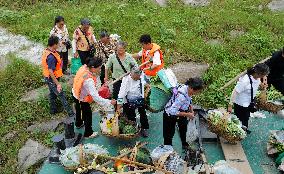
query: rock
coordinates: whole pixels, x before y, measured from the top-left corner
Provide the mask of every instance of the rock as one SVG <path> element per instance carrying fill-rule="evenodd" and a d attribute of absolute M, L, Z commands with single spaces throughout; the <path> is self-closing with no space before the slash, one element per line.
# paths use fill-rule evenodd
<path fill-rule="evenodd" d="M 194 6 L 208 6 L 210 4 L 210 0 L 183 0 L 184 4 Z"/>
<path fill-rule="evenodd" d="M 207 43 L 207 44 L 211 46 L 217 46 L 221 45 L 223 41 L 219 39 L 211 39 L 205 42 Z"/>
<path fill-rule="evenodd" d="M 191 62 L 180 62 L 182 63 L 178 63 L 170 67 L 175 74 L 177 78 L 179 83 L 185 83 L 188 78 L 195 77 L 201 77 L 204 73 L 209 67 L 209 65 L 208 64 L 204 64 Z"/>
<path fill-rule="evenodd" d="M 41 123 L 37 123 L 28 127 L 27 130 L 27 131 L 32 132 L 38 132 L 36 131 L 43 132 L 47 132 L 56 130 L 58 126 L 62 123 L 63 123 L 64 119 L 56 119 L 52 120 L 49 120 L 51 121 Z"/>
<path fill-rule="evenodd" d="M 283 11 L 284 9 L 284 0 L 274 0 L 272 1 L 268 4 L 268 8 L 272 11 Z"/>
<path fill-rule="evenodd" d="M 245 32 L 240 30 L 232 30 L 230 33 L 230 38 L 236 38 L 245 34 Z"/>
<path fill-rule="evenodd" d="M 38 101 L 39 99 L 44 97 L 48 97 L 49 91 L 47 86 L 42 86 L 42 87 L 32 90 L 26 93 L 20 100 L 22 102 L 34 101 Z"/>
<path fill-rule="evenodd" d="M 2 140 L 3 142 L 9 140 L 13 139 L 17 134 L 17 132 L 15 131 L 11 131 L 13 132 L 10 132 L 3 137 Z"/>
<path fill-rule="evenodd" d="M 47 148 L 39 143 L 30 139 L 28 139 L 24 146 L 19 150 L 18 157 L 18 167 L 21 172 L 25 171 L 27 169 L 33 165 L 38 163 L 48 156 L 49 152 L 50 154 L 50 150 L 51 149 Z"/>
<path fill-rule="evenodd" d="M 164 7 L 166 6 L 167 2 L 166 0 L 155 0 L 155 1 L 159 6 Z"/>

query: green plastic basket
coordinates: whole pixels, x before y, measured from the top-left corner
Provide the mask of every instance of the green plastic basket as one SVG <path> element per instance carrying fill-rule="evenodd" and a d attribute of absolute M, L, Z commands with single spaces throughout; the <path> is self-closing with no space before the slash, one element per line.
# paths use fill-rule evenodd
<path fill-rule="evenodd" d="M 71 68 L 71 74 L 76 74 L 78 70 L 82 65 L 81 60 L 80 58 L 72 58 L 71 61 L 71 65 L 70 70 Z"/>
<path fill-rule="evenodd" d="M 152 85 L 151 89 L 150 98 L 149 96 L 150 103 L 149 107 L 152 112 L 158 112 L 162 111 L 167 103 L 170 99 L 172 95 L 171 92 L 166 92 L 157 87 L 153 87 Z"/>

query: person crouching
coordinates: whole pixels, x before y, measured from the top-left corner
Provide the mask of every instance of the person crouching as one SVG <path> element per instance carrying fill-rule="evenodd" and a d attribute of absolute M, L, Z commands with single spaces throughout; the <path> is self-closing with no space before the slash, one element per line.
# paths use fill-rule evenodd
<path fill-rule="evenodd" d="M 145 85 L 148 89 L 151 86 L 145 82 L 145 76 L 139 68 L 135 67 L 133 67 L 130 74 L 122 79 L 122 81 L 117 101 L 117 110 L 119 113 L 121 109 L 123 104 L 123 113 L 127 116 L 128 120 L 136 122 L 136 115 L 135 111 L 137 108 L 140 115 L 141 131 L 141 135 L 144 137 L 148 137 L 148 133 L 147 131 L 149 128 L 148 117 L 147 119 L 146 110 L 144 93 L 144 89 Z"/>
<path fill-rule="evenodd" d="M 102 63 L 102 59 L 96 58 L 90 58 L 86 60 L 86 64 L 81 67 L 76 74 L 74 80 L 72 92 L 74 97 L 76 113 L 75 127 L 79 128 L 83 127 L 85 124 L 85 130 L 84 137 L 91 138 L 95 137 L 98 133 L 97 132 L 93 132 L 92 125 L 92 112 L 90 104 L 94 101 L 98 103 L 99 105 L 108 107 L 111 105 L 115 105 L 116 101 L 115 100 L 111 100 L 105 99 L 100 96 L 99 97 L 98 91 L 96 88 L 96 81 L 97 83 L 96 77 L 99 73 L 101 69 Z"/>
<path fill-rule="evenodd" d="M 192 96 L 195 95 L 200 92 L 203 88 L 203 81 L 199 78 L 190 78 L 186 83 L 178 88 L 178 92 L 173 94 L 171 98 L 167 104 L 166 103 L 165 110 L 163 116 L 163 129 L 164 145 L 172 145 L 172 140 L 174 136 L 175 132 L 176 123 L 178 124 L 180 139 L 181 137 L 182 147 L 183 149 L 187 149 L 189 145 L 186 141 L 186 135 L 187 129 L 188 119 L 193 119 L 195 116 L 192 107 Z"/>

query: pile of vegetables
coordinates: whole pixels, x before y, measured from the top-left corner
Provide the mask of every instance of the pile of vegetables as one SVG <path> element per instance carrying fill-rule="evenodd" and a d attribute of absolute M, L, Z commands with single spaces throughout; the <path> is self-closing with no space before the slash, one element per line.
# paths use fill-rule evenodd
<path fill-rule="evenodd" d="M 227 114 L 223 112 L 218 110 L 211 110 L 213 111 L 209 111 L 207 119 L 210 130 L 218 135 L 223 138 L 232 143 L 236 142 L 234 141 L 239 141 L 245 138 L 246 137 L 246 133 L 242 128 L 241 122 L 239 120 L 235 115 L 225 115 Z"/>
<path fill-rule="evenodd" d="M 88 143 L 89 144 L 84 144 L 82 147 L 83 156 L 81 157 L 83 161 L 89 165 L 99 165 L 105 162 L 105 160 L 100 158 L 94 158 L 94 155 L 108 155 L 109 152 L 104 148 L 103 147 L 96 144 L 92 144 Z M 82 161 L 80 161 L 80 149 L 79 145 L 77 146 L 65 149 L 64 151 L 61 151 L 60 160 L 62 165 L 67 168 L 70 169 L 75 168 L 79 168 L 81 164 Z"/>
<path fill-rule="evenodd" d="M 282 98 L 282 96 L 281 92 L 277 91 L 272 85 L 267 91 L 267 98 L 269 101 L 273 101 L 278 100 Z"/>
<path fill-rule="evenodd" d="M 284 171 L 284 128 L 281 130 L 275 131 L 271 131 L 271 135 L 269 136 L 269 140 L 267 146 L 268 154 L 273 156 L 277 158 L 275 158 L 275 163 L 280 166 L 277 168 L 282 171 Z"/>
<path fill-rule="evenodd" d="M 136 134 L 138 131 L 138 129 L 135 123 L 131 121 L 130 121 L 125 117 L 121 116 L 120 118 L 119 116 L 119 128 L 120 134 Z"/>

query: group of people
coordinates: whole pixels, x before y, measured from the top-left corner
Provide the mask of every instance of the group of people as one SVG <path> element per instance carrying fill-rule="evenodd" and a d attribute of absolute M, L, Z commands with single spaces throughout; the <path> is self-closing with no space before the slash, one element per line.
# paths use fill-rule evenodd
<path fill-rule="evenodd" d="M 55 115 L 58 111 L 55 102 L 56 98 L 58 97 L 70 117 L 75 117 L 75 127 L 80 128 L 85 127 L 84 138 L 92 138 L 98 135 L 92 130 L 92 112 L 90 103 L 95 102 L 103 106 L 113 106 L 117 112 L 123 112 L 129 120 L 136 122 L 136 108 L 140 114 L 141 134 L 144 137 L 148 137 L 149 124 L 146 112 L 144 89 L 149 90 L 150 86 L 150 79 L 156 76 L 158 71 L 164 67 L 163 54 L 159 45 L 152 42 L 150 35 L 146 34 L 140 37 L 139 42 L 142 46 L 142 50 L 134 55 L 126 52 L 127 43 L 122 41 L 114 42 L 106 31 L 100 32 L 100 39 L 97 41 L 89 19 L 82 19 L 80 24 L 74 32 L 72 41 L 70 41 L 68 31 L 63 17 L 59 16 L 55 18 L 55 25 L 51 31 L 48 41 L 48 47 L 43 51 L 42 62 L 43 74 L 50 91 L 50 113 Z M 178 88 L 178 92 L 173 95 L 165 107 L 163 117 L 163 136 L 165 145 L 172 145 L 172 141 L 175 131 L 176 123 L 178 125 L 183 148 L 187 148 L 186 135 L 188 120 L 195 118 L 192 106 L 192 96 L 198 94 L 204 87 L 203 81 L 199 78 L 190 78 L 186 83 Z M 248 131 L 248 121 L 251 106 L 261 79 L 269 74 L 269 67 L 273 73 L 278 73 L 274 71 L 272 65 L 277 65 L 277 60 L 272 59 L 266 63 L 256 65 L 244 76 L 238 82 L 232 94 L 231 101 L 227 111 L 232 111 L 233 104 L 235 112 L 244 125 L 244 129 Z M 75 113 L 71 108 L 67 101 L 60 82 L 60 78 L 67 73 L 68 57 L 68 50 L 72 48 L 74 58 L 80 58 L 82 65 L 75 75 L 72 90 L 75 106 Z M 113 84 L 113 94 L 111 98 L 106 99 L 100 96 L 96 83 L 100 80 L 102 85 L 107 85 L 110 80 L 119 80 Z M 131 72 L 130 74 L 120 79 L 126 72 Z M 138 67 L 137 59 L 143 64 Z M 274 85 L 274 81 L 270 79 L 268 81 Z M 275 85 L 276 89 L 282 85 Z M 284 61 L 283 50 L 281 55 Z"/>

